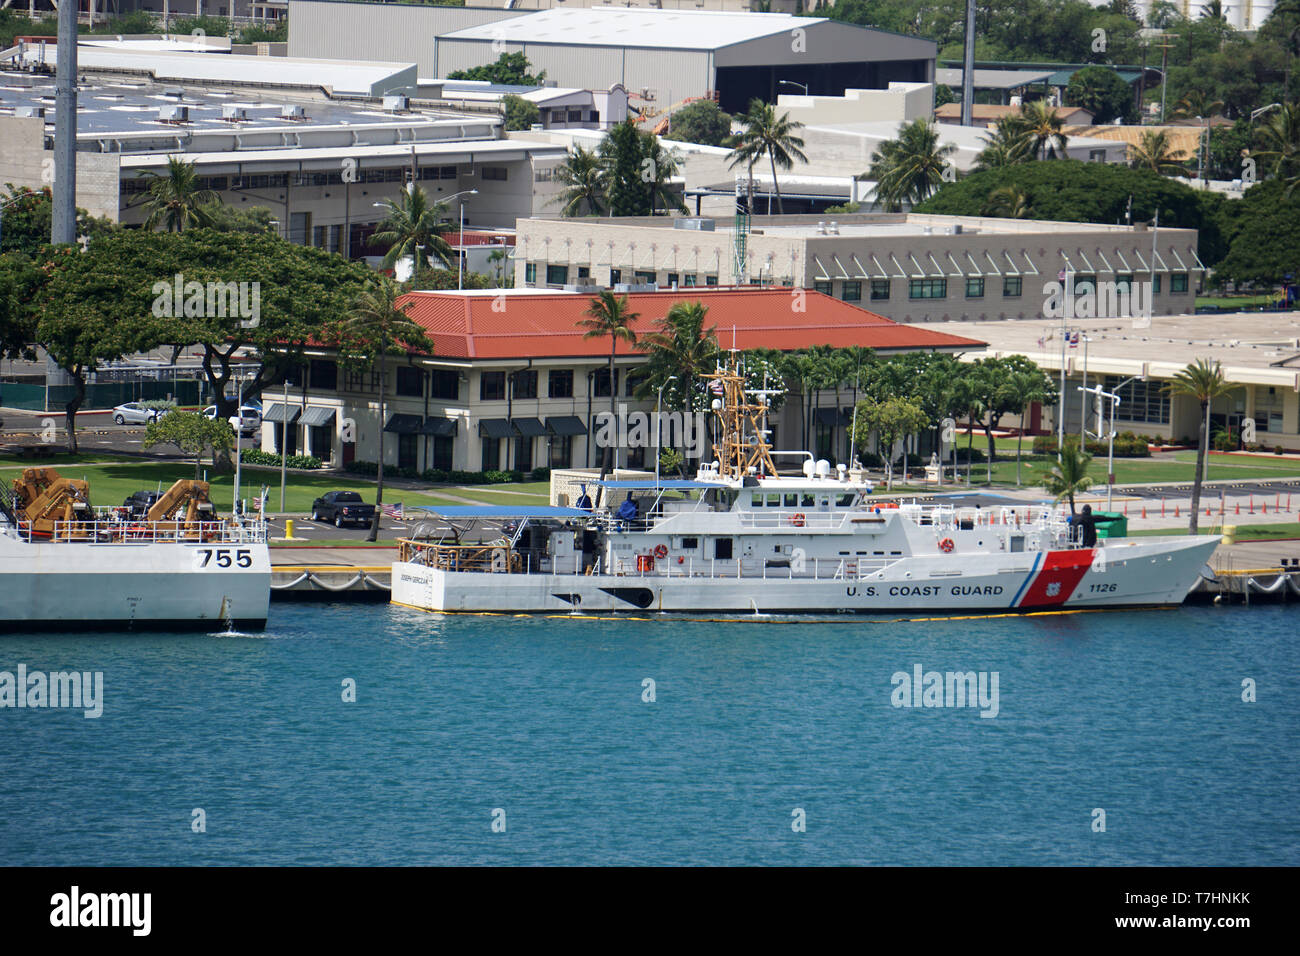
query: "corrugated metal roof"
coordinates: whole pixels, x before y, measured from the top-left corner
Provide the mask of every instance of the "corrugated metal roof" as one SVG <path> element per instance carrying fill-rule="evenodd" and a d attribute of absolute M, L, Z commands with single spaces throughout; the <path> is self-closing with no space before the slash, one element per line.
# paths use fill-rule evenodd
<path fill-rule="evenodd" d="M 547 43 L 570 46 L 648 47 L 687 50 L 712 50 L 826 22 L 826 18 L 804 17 L 773 13 L 665 10 L 637 8 L 552 9 L 521 17 L 468 28 L 441 35 L 438 40 L 479 40 L 521 43 Z"/>
<path fill-rule="evenodd" d="M 937 333 L 923 327 L 897 324 L 881 316 L 817 292 L 802 291 L 804 311 L 795 311 L 791 289 L 738 289 L 712 290 L 697 288 L 686 291 L 629 294 L 629 309 L 640 317 L 632 324 L 640 338 L 652 330 L 675 302 L 701 302 L 708 310 L 707 321 L 723 344 L 730 346 L 734 329 L 736 347 L 796 350 L 815 345 L 862 346 L 884 351 L 983 348 L 978 340 Z M 407 313 L 426 330 L 438 357 L 470 359 L 594 357 L 609 356 L 609 340 L 598 337 L 587 339 L 579 323 L 591 303 L 591 296 L 566 293 L 518 295 L 504 294 L 504 308 L 495 296 L 464 296 L 418 292 L 406 295 L 415 301 Z M 618 351 L 629 354 L 626 344 Z"/>

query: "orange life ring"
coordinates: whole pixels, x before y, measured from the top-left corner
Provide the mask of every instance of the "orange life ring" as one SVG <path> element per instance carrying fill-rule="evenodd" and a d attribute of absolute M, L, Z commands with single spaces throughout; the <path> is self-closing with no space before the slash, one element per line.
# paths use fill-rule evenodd
<path fill-rule="evenodd" d="M 955 545 L 953 540 L 950 538 L 944 538 L 939 543 L 938 548 L 944 553 L 951 553 L 954 549 Z"/>
<path fill-rule="evenodd" d="M 791 525 L 795 527 L 804 527 L 806 521 L 806 517 L 804 513 L 795 513 L 790 520 Z"/>
<path fill-rule="evenodd" d="M 666 557 L 668 553 L 667 547 L 662 543 L 655 546 L 654 550 L 654 554 L 656 558 L 662 559 Z"/>

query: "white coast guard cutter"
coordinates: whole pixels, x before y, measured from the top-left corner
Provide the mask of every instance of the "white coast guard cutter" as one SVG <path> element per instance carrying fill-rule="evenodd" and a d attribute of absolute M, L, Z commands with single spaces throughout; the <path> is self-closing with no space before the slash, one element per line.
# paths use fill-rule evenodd
<path fill-rule="evenodd" d="M 863 473 L 807 460 L 801 476 L 778 476 L 764 435 L 762 393 L 749 392 L 734 362 L 708 377 L 723 384 L 716 461 L 691 480 L 599 481 L 605 501 L 618 505 L 627 491 L 639 497 L 638 518 L 623 521 L 612 508 L 429 508 L 452 529 L 438 538 L 403 539 L 392 577 L 392 602 L 428 611 L 585 612 L 893 613 L 898 612 L 955 613 L 1181 604 L 1219 540 L 1216 535 L 1107 539 L 1104 547 L 1079 548 L 1071 539 L 1067 511 L 1053 507 L 984 508 L 875 502 Z"/>

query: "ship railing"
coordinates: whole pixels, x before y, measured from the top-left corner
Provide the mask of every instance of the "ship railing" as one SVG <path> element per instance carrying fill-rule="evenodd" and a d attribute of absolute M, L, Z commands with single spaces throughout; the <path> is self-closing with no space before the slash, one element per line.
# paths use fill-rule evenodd
<path fill-rule="evenodd" d="M 54 521 L 48 531 L 22 520 L 18 524 L 20 535 L 30 542 L 75 543 L 124 543 L 135 544 L 158 543 L 225 543 L 229 544 L 266 542 L 267 536 L 265 522 L 259 518 L 233 523 L 226 520 L 194 522 L 179 520 L 142 521 L 119 520 Z"/>
<path fill-rule="evenodd" d="M 741 529 L 785 529 L 794 531 L 807 530 L 828 530 L 841 527 L 850 513 L 857 514 L 861 512 L 828 512 L 808 511 L 804 512 L 793 509 L 771 510 L 766 509 L 762 512 L 742 510 L 736 512 Z"/>
<path fill-rule="evenodd" d="M 629 559 L 618 557 L 612 563 L 612 573 L 617 576 L 647 579 L 680 578 L 689 579 L 858 581 L 869 578 L 899 561 L 900 557 L 838 558 L 812 558 L 775 565 L 767 559 L 748 558 L 724 560 L 684 557 L 680 564 L 674 559 L 657 559 L 644 555 L 634 555 Z M 565 573 L 558 566 L 555 573 Z"/>
<path fill-rule="evenodd" d="M 398 561 L 423 565 L 446 572 L 518 573 L 530 571 L 531 567 L 526 568 L 522 559 L 509 545 L 500 543 L 480 544 L 448 544 L 399 539 Z"/>

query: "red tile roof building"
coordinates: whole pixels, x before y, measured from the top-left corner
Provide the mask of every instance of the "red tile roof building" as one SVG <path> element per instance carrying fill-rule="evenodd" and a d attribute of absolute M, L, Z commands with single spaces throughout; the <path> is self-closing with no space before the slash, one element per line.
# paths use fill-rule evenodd
<path fill-rule="evenodd" d="M 738 289 L 693 288 L 681 290 L 627 294 L 629 310 L 640 316 L 633 326 L 639 337 L 652 330 L 676 302 L 700 302 L 708 309 L 706 325 L 714 328 L 721 345 L 738 349 L 766 348 L 791 351 L 818 345 L 868 347 L 881 352 L 983 350 L 984 342 L 898 323 L 829 296 L 805 290 L 744 288 Z M 565 293 L 514 294 L 507 290 L 501 295 L 415 292 L 402 299 L 416 302 L 407 313 L 423 327 L 435 345 L 434 356 L 476 360 L 532 358 L 608 357 L 609 341 L 603 338 L 586 339 L 579 324 L 593 301 L 592 295 Z"/>
<path fill-rule="evenodd" d="M 595 434 L 610 406 L 608 371 L 610 341 L 602 336 L 587 338 L 579 325 L 595 296 L 580 293 L 478 290 L 473 292 L 413 292 L 399 300 L 434 343 L 433 355 L 394 359 L 389 367 L 385 422 L 379 423 L 378 375 L 335 367 L 330 352 L 315 352 L 307 392 L 292 397 L 287 411 L 277 403 L 266 409 L 265 450 L 278 450 L 278 434 L 285 416 L 290 419 L 291 450 L 323 457 L 335 464 L 375 459 L 382 427 L 386 465 L 419 473 L 429 469 L 470 471 L 598 466 L 602 452 Z M 884 354 L 913 351 L 982 352 L 983 342 L 918 326 L 902 325 L 821 293 L 784 288 L 692 289 L 628 294 L 638 338 L 653 330 L 674 303 L 699 301 L 708 309 L 706 321 L 724 348 L 797 350 L 819 345 L 868 347 Z M 636 416 L 652 408 L 653 402 L 636 399 L 634 369 L 644 363 L 647 354 L 620 343 L 617 352 L 616 405 Z M 817 442 L 832 458 L 846 446 L 847 409 L 829 407 L 836 399 L 830 392 L 819 404 Z M 803 440 L 801 402 L 789 402 L 768 421 L 775 435 L 788 435 L 795 444 Z M 653 467 L 654 448 L 619 448 L 619 467 Z"/>

